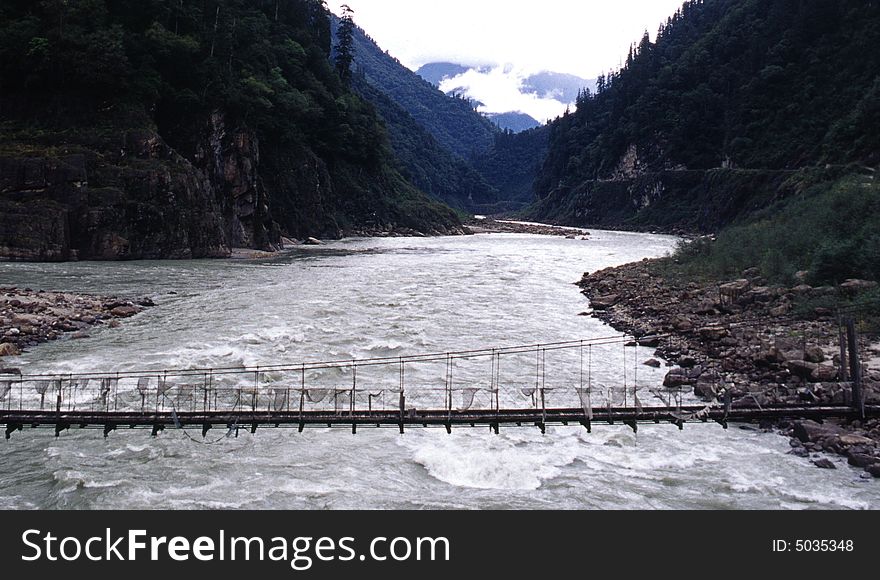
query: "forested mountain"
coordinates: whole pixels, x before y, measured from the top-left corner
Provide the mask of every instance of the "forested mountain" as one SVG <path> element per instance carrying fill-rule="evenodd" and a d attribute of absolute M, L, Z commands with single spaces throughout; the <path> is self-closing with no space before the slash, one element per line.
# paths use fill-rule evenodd
<path fill-rule="evenodd" d="M 541 126 L 541 123 L 526 113 L 518 112 L 510 112 L 506 113 L 490 113 L 486 115 L 488 119 L 501 129 L 505 131 L 511 131 L 516 133 Z"/>
<path fill-rule="evenodd" d="M 838 0 L 690 0 L 661 29 L 655 43 L 646 37 L 633 47 L 624 69 L 600 80 L 596 93 L 581 94 L 576 111 L 551 124 L 549 153 L 536 183 L 542 200 L 532 217 L 584 224 L 682 226 L 688 229 L 712 230 L 798 190 L 796 170 L 852 163 L 877 165 L 880 156 L 880 50 L 880 3 L 874 1 Z"/>
<path fill-rule="evenodd" d="M 388 96 L 370 84 L 363 76 L 355 75 L 353 81 L 354 90 L 375 107 L 386 125 L 392 148 L 400 164 L 400 172 L 422 191 L 455 208 L 466 211 L 483 212 L 498 202 L 498 190 L 493 186 L 467 162 L 445 148 L 405 110 Z"/>
<path fill-rule="evenodd" d="M 443 80 L 457 76 L 471 70 L 471 67 L 453 63 L 445 62 L 436 62 L 422 65 L 415 73 L 438 88 Z"/>
<path fill-rule="evenodd" d="M 405 110 L 445 148 L 466 160 L 488 149 L 492 144 L 496 130 L 492 123 L 474 110 L 470 102 L 465 99 L 450 98 L 430 83 L 421 78 L 379 47 L 362 29 L 356 27 L 353 45 L 355 74 L 360 75 L 371 85 L 388 96 Z"/>
<path fill-rule="evenodd" d="M 545 125 L 521 132 L 506 131 L 496 135 L 494 144 L 488 151 L 476 158 L 474 166 L 483 176 L 497 187 L 502 194 L 494 208 L 484 209 L 485 213 L 495 213 L 519 210 L 536 200 L 533 185 L 536 175 L 545 159 L 548 149 L 549 127 Z"/>
<path fill-rule="evenodd" d="M 397 172 L 382 124 L 374 111 L 342 83 L 330 64 L 331 31 L 329 14 L 319 0 L 209 0 L 91 0 L 87 2 L 33 2 L 29 0 L 3 0 L 0 9 L 0 255 L 36 259 L 179 257 L 223 256 L 234 246 L 272 248 L 284 233 L 293 236 L 336 236 L 345 232 L 391 230 L 449 231 L 459 226 L 454 213 L 420 193 Z"/>

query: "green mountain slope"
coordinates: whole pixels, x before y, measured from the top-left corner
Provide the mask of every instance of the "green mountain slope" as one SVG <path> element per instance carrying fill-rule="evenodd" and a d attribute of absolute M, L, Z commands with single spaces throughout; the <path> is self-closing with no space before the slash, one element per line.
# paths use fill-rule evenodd
<path fill-rule="evenodd" d="M 601 80 L 597 93 L 580 96 L 577 111 L 551 123 L 549 152 L 536 183 L 541 200 L 531 217 L 582 224 L 672 227 L 711 231 L 786 196 L 784 171 L 853 163 L 872 165 L 880 162 L 880 86 L 880 52 L 874 50 L 880 40 L 880 4 L 874 2 L 818 0 L 691 0 L 663 26 L 655 44 L 645 38 L 635 47 L 623 70 Z"/>
<path fill-rule="evenodd" d="M 87 2 L 39 2 L 8 0 L 0 4 L 0 210 L 0 256 L 31 259 L 204 257 L 227 255 L 231 246 L 273 248 L 283 233 L 293 236 L 335 236 L 358 231 L 397 231 L 448 232 L 460 227 L 452 211 L 428 199 L 399 174 L 382 124 L 373 108 L 344 87 L 328 62 L 330 47 L 330 15 L 318 0 L 207 0 L 197 3 L 174 0 L 91 0 Z"/>
<path fill-rule="evenodd" d="M 471 104 L 463 99 L 450 98 L 385 52 L 361 29 L 357 28 L 354 35 L 354 58 L 356 74 L 360 74 L 369 84 L 388 96 L 405 110 L 445 148 L 465 160 L 469 160 L 475 155 L 485 151 L 491 146 L 496 130 L 492 123 L 473 110 Z"/>

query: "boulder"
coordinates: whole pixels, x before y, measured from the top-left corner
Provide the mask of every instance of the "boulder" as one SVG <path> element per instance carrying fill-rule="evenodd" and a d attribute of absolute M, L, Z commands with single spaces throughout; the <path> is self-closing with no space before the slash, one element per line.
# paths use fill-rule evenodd
<path fill-rule="evenodd" d="M 793 435 L 802 442 L 817 443 L 833 435 L 837 435 L 842 431 L 839 427 L 829 424 L 820 424 L 811 420 L 804 420 L 795 423 L 793 429 Z"/>
<path fill-rule="evenodd" d="M 814 363 L 823 363 L 826 359 L 825 354 L 823 350 L 817 346 L 808 346 L 804 352 L 804 360 Z"/>
<path fill-rule="evenodd" d="M 601 296 L 596 296 L 590 300 L 590 304 L 594 310 L 604 310 L 614 306 L 620 299 L 620 294 L 608 294 Z"/>
<path fill-rule="evenodd" d="M 836 466 L 833 462 L 826 458 L 816 459 L 812 462 L 816 467 L 824 469 L 836 469 Z"/>
<path fill-rule="evenodd" d="M 760 303 L 766 303 L 771 301 L 775 298 L 776 294 L 770 287 L 756 287 L 749 291 L 745 296 L 747 300 Z"/>
<path fill-rule="evenodd" d="M 774 317 L 782 317 L 787 315 L 791 310 L 791 305 L 786 302 L 770 309 L 769 314 Z"/>
<path fill-rule="evenodd" d="M 682 356 L 678 361 L 679 366 L 683 368 L 691 368 L 696 367 L 697 363 L 696 359 L 690 356 Z"/>
<path fill-rule="evenodd" d="M 871 475 L 876 478 L 880 478 L 880 463 L 875 463 L 870 465 L 865 468 L 865 471 Z"/>
<path fill-rule="evenodd" d="M 652 358 L 645 361 L 644 361 L 643 365 L 655 368 L 659 368 L 661 366 L 661 362 L 654 358 Z"/>
<path fill-rule="evenodd" d="M 712 341 L 718 341 L 728 336 L 729 332 L 727 329 L 719 326 L 709 326 L 700 328 L 699 333 L 703 340 Z"/>
<path fill-rule="evenodd" d="M 879 462 L 878 459 L 870 455 L 862 453 L 852 453 L 848 455 L 848 463 L 855 467 L 866 468 Z"/>
<path fill-rule="evenodd" d="M 5 343 L 0 343 L 0 357 L 5 356 L 17 356 L 21 354 L 21 351 L 18 346 L 12 343 L 7 342 Z"/>
<path fill-rule="evenodd" d="M 692 384 L 693 381 L 688 376 L 685 370 L 680 368 L 672 368 L 667 374 L 664 379 L 663 386 L 669 388 L 673 388 Z"/>
<path fill-rule="evenodd" d="M 877 287 L 877 282 L 855 279 L 849 279 L 842 283 L 839 287 L 841 291 L 845 294 L 852 296 L 857 294 Z"/>
<path fill-rule="evenodd" d="M 319 240 L 313 237 L 309 237 L 302 243 L 305 245 L 322 245 L 323 243 Z"/>
<path fill-rule="evenodd" d="M 660 341 L 659 337 L 655 336 L 646 336 L 638 339 L 639 346 L 651 348 L 658 348 Z"/>
<path fill-rule="evenodd" d="M 688 319 L 684 317 L 678 316 L 672 320 L 672 326 L 676 331 L 681 332 L 691 332 L 694 328 L 694 324 Z"/>
<path fill-rule="evenodd" d="M 117 306 L 110 311 L 111 315 L 120 318 L 125 318 L 133 316 L 139 312 L 139 308 L 132 306 Z"/>
<path fill-rule="evenodd" d="M 839 444 L 846 446 L 852 446 L 861 445 L 874 446 L 875 444 L 874 440 L 867 437 L 862 436 L 854 434 L 844 434 L 839 436 Z"/>
<path fill-rule="evenodd" d="M 809 379 L 810 381 L 819 383 L 826 382 L 831 382 L 837 380 L 838 372 L 835 367 L 828 365 L 818 365 L 810 374 Z"/>
<path fill-rule="evenodd" d="M 737 295 L 742 293 L 749 289 L 751 282 L 747 279 L 740 279 L 735 281 L 724 284 L 718 287 L 722 295 Z"/>
<path fill-rule="evenodd" d="M 788 360 L 784 363 L 786 368 L 792 375 L 797 376 L 803 379 L 807 379 L 811 377 L 814 371 L 818 368 L 817 364 L 795 359 L 796 360 Z"/>

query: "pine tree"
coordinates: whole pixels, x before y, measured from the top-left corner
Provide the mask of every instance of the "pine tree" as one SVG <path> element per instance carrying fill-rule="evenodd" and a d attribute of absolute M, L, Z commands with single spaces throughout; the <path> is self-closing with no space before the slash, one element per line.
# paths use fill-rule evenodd
<path fill-rule="evenodd" d="M 346 3 L 341 6 L 342 11 L 341 20 L 337 32 L 337 40 L 335 61 L 336 69 L 340 78 L 346 85 L 350 84 L 351 78 L 351 67 L 354 57 L 353 36 L 355 25 L 353 19 L 354 12 Z"/>

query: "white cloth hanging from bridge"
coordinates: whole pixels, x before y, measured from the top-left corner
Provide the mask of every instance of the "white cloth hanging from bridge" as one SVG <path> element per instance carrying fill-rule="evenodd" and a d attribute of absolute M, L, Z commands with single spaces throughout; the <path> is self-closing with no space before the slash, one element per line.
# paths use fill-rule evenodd
<path fill-rule="evenodd" d="M 588 421 L 593 419 L 593 412 L 591 398 L 591 388 L 576 388 L 575 390 L 577 393 L 586 417 Z"/>
<path fill-rule="evenodd" d="M 41 395 L 45 395 L 49 388 L 50 384 L 50 380 L 39 380 L 41 381 L 36 381 L 34 387 L 36 392 Z"/>
<path fill-rule="evenodd" d="M 143 396 L 148 392 L 151 381 L 149 377 L 142 377 L 138 379 L 137 388 L 138 392 Z"/>
<path fill-rule="evenodd" d="M 288 391 L 285 389 L 273 389 L 274 396 L 273 399 L 273 410 L 277 412 L 283 410 L 287 403 L 288 397 Z"/>
<path fill-rule="evenodd" d="M 343 408 L 347 409 L 351 403 L 351 389 L 338 389 L 334 391 L 334 406 L 337 408 Z"/>
<path fill-rule="evenodd" d="M 157 386 L 157 391 L 160 396 L 165 394 L 174 387 L 174 383 L 167 380 L 167 378 L 162 378 L 164 379 L 159 380 Z"/>
<path fill-rule="evenodd" d="M 312 403 L 320 403 L 326 398 L 329 393 L 329 389 L 306 389 L 305 392 L 307 399 Z"/>
<path fill-rule="evenodd" d="M 529 387 L 525 388 L 521 388 L 520 391 L 522 395 L 526 398 L 531 400 L 534 396 L 537 390 L 537 388 L 533 387 Z"/>
<path fill-rule="evenodd" d="M 11 389 L 12 381 L 0 381 L 0 401 L 4 400 L 7 395 Z"/>
<path fill-rule="evenodd" d="M 461 390 L 462 398 L 462 405 L 460 409 L 463 411 L 467 411 L 472 407 L 474 400 L 475 396 L 479 389 L 475 388 L 465 388 Z"/>

